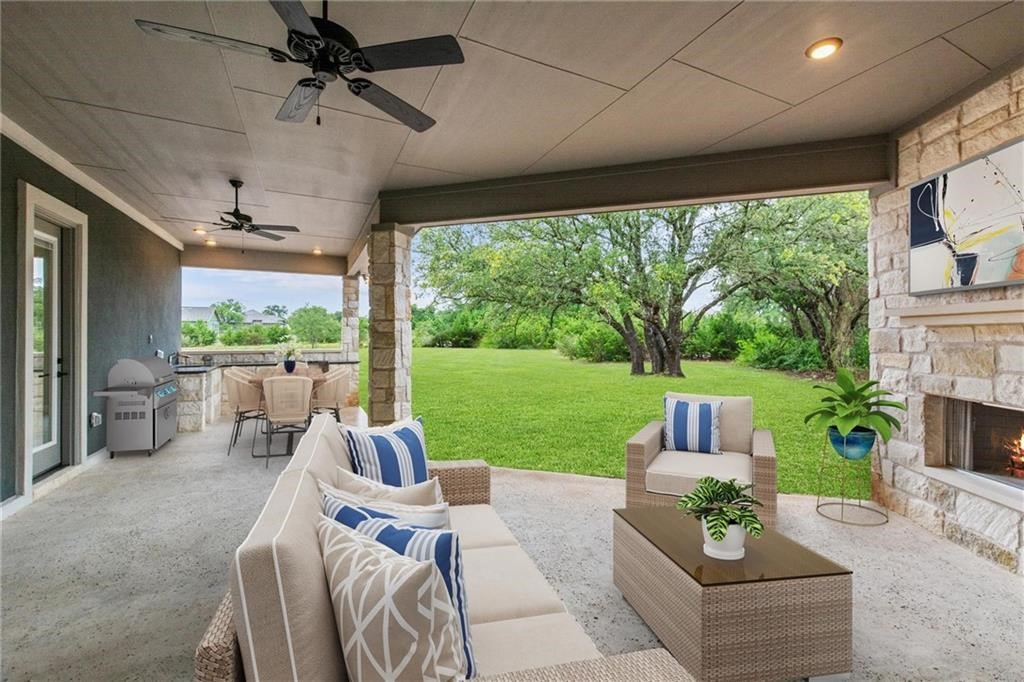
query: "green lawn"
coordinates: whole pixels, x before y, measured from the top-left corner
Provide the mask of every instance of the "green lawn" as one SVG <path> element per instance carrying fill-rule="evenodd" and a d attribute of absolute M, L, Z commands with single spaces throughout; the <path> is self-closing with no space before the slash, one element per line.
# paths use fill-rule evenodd
<path fill-rule="evenodd" d="M 632 377 L 625 363 L 598 364 L 567 360 L 552 351 L 519 350 L 414 348 L 413 368 L 413 412 L 424 417 L 429 456 L 433 459 L 483 459 L 496 466 L 618 477 L 624 477 L 624 442 L 651 420 L 662 418 L 662 395 L 667 391 L 720 395 L 750 395 L 754 397 L 755 427 L 772 429 L 778 455 L 779 492 L 815 493 L 823 434 L 805 426 L 801 417 L 813 408 L 817 400 L 814 382 L 773 371 L 759 370 L 721 362 L 684 362 L 687 378 Z M 866 487 L 867 463 L 865 459 L 858 468 L 857 488 Z M 366 404 L 366 371 L 362 371 L 362 401 Z"/>

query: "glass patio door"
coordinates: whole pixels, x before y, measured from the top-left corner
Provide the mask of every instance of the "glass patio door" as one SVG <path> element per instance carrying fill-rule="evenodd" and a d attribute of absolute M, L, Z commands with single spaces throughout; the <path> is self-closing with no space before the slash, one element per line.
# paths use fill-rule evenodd
<path fill-rule="evenodd" d="M 59 261 L 61 229 L 39 218 L 34 235 L 33 277 L 33 387 L 32 474 L 34 478 L 60 466 L 62 457 L 61 428 L 61 369 L 60 266 Z"/>

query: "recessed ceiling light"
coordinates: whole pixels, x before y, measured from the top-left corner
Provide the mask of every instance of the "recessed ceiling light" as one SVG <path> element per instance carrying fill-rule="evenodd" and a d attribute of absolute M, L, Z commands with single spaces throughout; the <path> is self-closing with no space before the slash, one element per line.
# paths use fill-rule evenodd
<path fill-rule="evenodd" d="M 804 55 L 813 60 L 821 60 L 829 57 L 836 53 L 844 43 L 840 37 L 830 37 L 815 42 L 807 48 Z"/>
<path fill-rule="evenodd" d="M 322 250 L 319 246 L 315 246 L 312 251 L 313 255 L 314 255 L 318 256 L 322 254 Z"/>
<path fill-rule="evenodd" d="M 217 245 L 217 244 L 216 240 L 212 238 L 207 238 L 204 242 L 205 246 L 212 247 Z"/>
<path fill-rule="evenodd" d="M 193 230 L 194 233 L 202 235 L 207 233 L 207 231 L 204 227 L 200 226 L 196 226 Z"/>

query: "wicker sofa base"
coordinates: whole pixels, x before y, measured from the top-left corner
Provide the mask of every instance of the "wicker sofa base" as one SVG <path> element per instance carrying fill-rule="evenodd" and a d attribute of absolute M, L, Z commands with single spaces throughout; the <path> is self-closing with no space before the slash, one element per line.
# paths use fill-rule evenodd
<path fill-rule="evenodd" d="M 703 587 L 617 514 L 613 526 L 613 583 L 684 668 L 698 680 L 714 682 L 787 679 L 848 673 L 852 667 L 852 575 L 843 575 L 762 581 Z"/>

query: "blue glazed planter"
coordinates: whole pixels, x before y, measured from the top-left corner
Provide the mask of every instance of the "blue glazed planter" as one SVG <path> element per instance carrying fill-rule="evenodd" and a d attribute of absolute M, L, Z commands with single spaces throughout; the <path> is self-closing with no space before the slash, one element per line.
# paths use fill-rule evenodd
<path fill-rule="evenodd" d="M 284 368 L 287 373 L 291 373 L 295 371 L 296 365 L 296 360 L 284 360 L 283 363 Z"/>
<path fill-rule="evenodd" d="M 834 450 L 841 456 L 849 460 L 860 460 L 870 453 L 876 439 L 877 434 L 874 430 L 856 427 L 844 438 L 835 426 L 830 426 L 827 431 L 829 440 Z"/>

